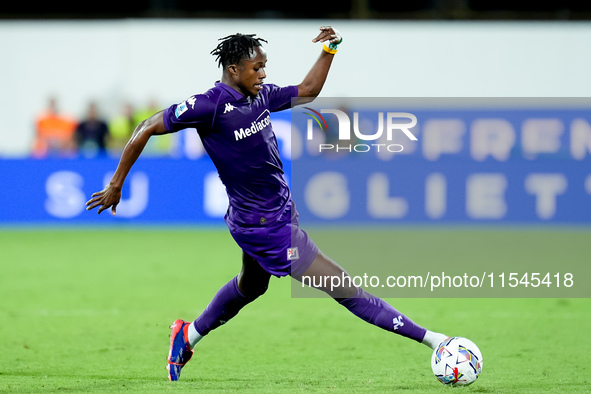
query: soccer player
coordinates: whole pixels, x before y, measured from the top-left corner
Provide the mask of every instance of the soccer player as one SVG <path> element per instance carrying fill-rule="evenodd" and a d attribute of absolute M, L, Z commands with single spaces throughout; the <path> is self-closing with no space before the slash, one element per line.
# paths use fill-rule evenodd
<path fill-rule="evenodd" d="M 267 55 L 262 43 L 266 41 L 253 35 L 236 34 L 224 38 L 212 52 L 223 69 L 221 81 L 205 93 L 195 95 L 140 122 L 124 150 L 117 169 L 110 182 L 102 191 L 93 194 L 87 205 L 88 211 L 99 206 L 98 213 L 109 208 L 115 215 L 125 178 L 150 137 L 189 128 L 196 128 L 205 148 L 216 167 L 229 197 L 229 207 L 224 218 L 232 236 L 243 251 L 241 272 L 220 289 L 200 316 L 191 323 L 180 319 L 173 322 L 167 369 L 171 381 L 178 380 L 183 366 L 192 358 L 194 346 L 207 334 L 232 318 L 246 305 L 266 292 L 271 275 L 281 277 L 290 275 L 296 279 L 348 275 L 341 267 L 322 252 L 299 226 L 297 212 L 284 176 L 276 139 L 269 118 L 269 113 L 290 108 L 292 98 L 297 98 L 297 104 L 312 101 L 321 91 L 342 38 L 338 30 L 324 25 L 312 41 L 324 44 L 321 54 L 300 84 L 283 87 L 265 83 Z M 369 294 L 344 280 L 342 286 L 334 289 L 321 288 L 340 304 L 365 321 L 382 328 L 423 343 L 433 348 L 446 339 L 445 335 L 429 331 L 416 324 L 383 300 Z"/>

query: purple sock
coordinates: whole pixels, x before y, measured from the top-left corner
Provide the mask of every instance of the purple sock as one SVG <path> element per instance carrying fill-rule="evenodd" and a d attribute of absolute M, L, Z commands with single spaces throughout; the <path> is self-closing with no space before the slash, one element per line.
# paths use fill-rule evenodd
<path fill-rule="evenodd" d="M 214 329 L 225 323 L 232 318 L 237 315 L 240 310 L 254 299 L 246 297 L 239 289 L 237 283 L 237 276 L 222 287 L 216 294 L 205 310 L 194 322 L 194 326 L 198 333 L 204 336 Z"/>
<path fill-rule="evenodd" d="M 354 314 L 365 321 L 381 328 L 415 340 L 421 342 L 425 335 L 426 329 L 416 324 L 383 300 L 372 295 L 358 287 L 356 294 L 352 297 L 338 302 Z"/>

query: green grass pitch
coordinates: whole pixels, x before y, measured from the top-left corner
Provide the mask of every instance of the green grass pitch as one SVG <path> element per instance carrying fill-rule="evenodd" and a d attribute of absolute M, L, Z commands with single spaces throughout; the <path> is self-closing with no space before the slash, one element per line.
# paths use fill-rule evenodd
<path fill-rule="evenodd" d="M 96 392 L 100 391 L 177 392 L 217 391 L 262 393 L 299 392 L 417 392 L 467 392 L 490 393 L 591 392 L 590 350 L 591 299 L 433 299 L 388 299 L 396 308 L 427 328 L 474 339 L 484 354 L 484 371 L 477 383 L 465 388 L 445 388 L 431 375 L 429 350 L 424 346 L 374 327 L 358 319 L 330 299 L 292 299 L 289 279 L 272 278 L 268 293 L 241 311 L 236 318 L 212 333 L 199 344 L 193 359 L 184 369 L 180 382 L 168 382 L 165 369 L 170 325 L 176 318 L 195 319 L 219 287 L 239 272 L 240 252 L 224 229 L 167 228 L 41 229 L 6 228 L 0 231 L 0 392 Z M 589 244 L 590 230 L 465 229 L 459 228 L 397 228 L 395 242 L 399 251 L 420 258 L 457 259 L 473 260 L 490 259 L 489 250 L 500 250 L 501 255 L 555 259 L 586 259 L 591 264 Z M 454 253 L 452 241 L 471 237 L 464 253 Z M 323 230 L 309 231 L 323 248 Z M 438 248 L 422 247 L 434 243 Z"/>

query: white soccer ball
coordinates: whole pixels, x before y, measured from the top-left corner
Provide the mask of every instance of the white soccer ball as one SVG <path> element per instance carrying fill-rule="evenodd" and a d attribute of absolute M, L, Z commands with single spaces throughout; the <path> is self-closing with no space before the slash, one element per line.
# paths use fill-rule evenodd
<path fill-rule="evenodd" d="M 433 352 L 431 359 L 431 364 L 433 372 L 439 381 L 445 385 L 454 386 L 468 385 L 474 382 L 482 372 L 483 362 L 482 354 L 478 348 L 473 342 L 466 338 L 460 337 L 451 337 L 442 342 Z"/>

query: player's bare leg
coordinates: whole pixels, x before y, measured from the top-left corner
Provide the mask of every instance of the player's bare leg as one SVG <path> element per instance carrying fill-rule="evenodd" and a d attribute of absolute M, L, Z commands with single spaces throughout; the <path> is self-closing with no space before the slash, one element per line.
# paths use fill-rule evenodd
<path fill-rule="evenodd" d="M 257 298 L 265 293 L 267 289 L 271 275 L 263 269 L 256 259 L 243 252 L 242 261 L 242 268 L 240 273 L 238 276 L 238 286 L 240 290 L 245 296 Z"/>
<path fill-rule="evenodd" d="M 337 277 L 342 278 L 343 273 L 348 277 L 348 273 L 337 263 L 321 251 L 319 251 L 313 262 L 303 275 L 293 278 L 301 282 L 301 277 L 304 276 L 317 279 L 315 282 L 313 279 L 312 283 L 324 283 L 323 278 L 332 277 Z M 341 283 L 340 286 L 332 289 L 328 287 L 322 287 L 318 288 L 326 293 L 336 300 L 346 299 L 354 296 L 357 290 L 357 288 L 351 283 Z"/>
<path fill-rule="evenodd" d="M 418 325 L 380 298 L 376 297 L 353 285 L 351 281 L 341 281 L 338 287 L 324 287 L 318 288 L 325 292 L 358 317 L 372 324 L 384 329 L 421 342 L 433 349 L 448 336 L 430 331 Z M 313 262 L 303 275 L 294 279 L 301 281 L 302 276 L 318 279 L 311 283 L 332 283 L 332 281 L 322 281 L 323 278 L 335 276 L 339 278 L 348 277 L 348 273 L 335 262 L 320 251 Z"/>

